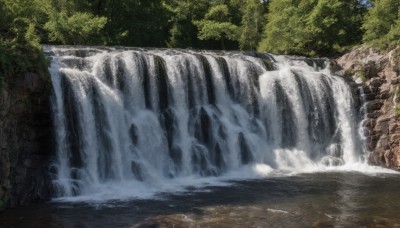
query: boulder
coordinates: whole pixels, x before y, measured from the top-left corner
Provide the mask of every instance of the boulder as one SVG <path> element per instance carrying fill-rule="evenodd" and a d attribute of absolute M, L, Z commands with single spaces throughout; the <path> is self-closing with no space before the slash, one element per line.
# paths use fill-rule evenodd
<path fill-rule="evenodd" d="M 378 77 L 373 77 L 375 78 L 371 78 L 370 82 L 369 80 L 369 85 L 373 87 L 380 87 L 383 83 L 382 79 Z"/>
<path fill-rule="evenodd" d="M 366 106 L 366 110 L 368 113 L 378 110 L 383 106 L 383 102 L 379 100 L 375 100 L 373 101 L 367 102 Z"/>

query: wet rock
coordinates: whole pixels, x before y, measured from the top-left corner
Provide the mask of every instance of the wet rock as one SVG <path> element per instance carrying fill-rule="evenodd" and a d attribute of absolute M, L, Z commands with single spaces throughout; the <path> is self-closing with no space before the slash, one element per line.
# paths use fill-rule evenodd
<path fill-rule="evenodd" d="M 376 110 L 381 110 L 379 109 L 383 106 L 383 102 L 379 100 L 373 100 L 375 101 L 371 101 L 366 104 L 366 109 L 368 113 L 369 113 Z"/>
<path fill-rule="evenodd" d="M 371 80 L 369 82 L 370 86 L 375 87 L 380 87 L 383 83 L 382 79 L 381 79 L 378 77 L 373 77 L 375 78 L 371 78 Z"/>
<path fill-rule="evenodd" d="M 391 163 L 392 157 L 393 156 L 390 150 L 386 150 L 384 154 L 384 158 L 385 164 L 386 167 L 390 167 Z"/>
<path fill-rule="evenodd" d="M 26 159 L 25 158 L 24 164 L 27 168 L 36 169 L 36 168 L 40 168 L 42 164 L 42 160 L 39 157 L 35 156 L 37 157 L 31 156 L 33 157 L 30 157 Z"/>
<path fill-rule="evenodd" d="M 392 94 L 388 91 L 385 91 L 381 92 L 381 93 L 379 97 L 379 99 L 384 99 L 382 100 L 390 98 Z"/>
<path fill-rule="evenodd" d="M 138 181 L 143 181 L 143 175 L 142 173 L 141 166 L 138 162 L 132 161 L 131 164 L 131 170 L 133 174 Z"/>
<path fill-rule="evenodd" d="M 393 123 L 389 125 L 389 132 L 390 134 L 394 134 L 395 133 L 397 128 L 398 128 L 398 124 L 397 123 Z"/>
<path fill-rule="evenodd" d="M 381 136 L 378 142 L 377 146 L 385 150 L 389 149 L 390 148 L 388 138 L 385 136 L 382 137 Z"/>
<path fill-rule="evenodd" d="M 138 129 L 136 125 L 134 124 L 132 124 L 129 130 L 129 134 L 132 142 L 134 146 L 135 145 L 139 144 L 138 143 L 138 139 L 139 137 L 138 133 Z"/>
<path fill-rule="evenodd" d="M 367 101 L 371 101 L 376 99 L 376 94 L 372 93 L 367 93 L 369 94 L 364 94 L 364 99 Z"/>
<path fill-rule="evenodd" d="M 29 73 L 22 75 L 15 75 L 11 77 L 10 81 L 6 80 L 4 86 L 0 92 L 0 201 L 2 201 L 0 208 L 15 206 L 47 199 L 50 197 L 50 189 L 48 170 L 48 166 L 51 156 L 51 131 L 52 127 L 49 101 L 51 84 L 49 80 L 45 79 L 44 73 L 41 75 L 34 73 Z"/>
<path fill-rule="evenodd" d="M 339 58 L 336 62 L 342 67 L 342 71 L 354 72 L 358 71 L 368 79 L 369 79 L 362 88 L 364 92 L 364 97 L 367 102 L 366 109 L 368 119 L 364 124 L 367 134 L 368 147 L 372 152 L 369 157 L 369 163 L 394 169 L 400 170 L 400 154 L 399 150 L 400 138 L 400 116 L 396 114 L 400 101 L 400 97 L 393 99 L 399 88 L 400 79 L 399 75 L 400 71 L 400 46 L 394 49 L 385 53 L 380 52 L 368 47 L 363 46 Z M 356 96 L 362 94 L 360 91 Z"/>
<path fill-rule="evenodd" d="M 245 138 L 243 133 L 240 133 L 238 137 L 239 146 L 240 150 L 241 158 L 243 164 L 248 164 L 253 161 L 253 157 L 250 149 L 247 143 L 247 142 L 246 138 Z"/>
<path fill-rule="evenodd" d="M 386 162 L 385 163 L 384 151 L 382 150 L 377 150 L 369 156 L 368 160 L 370 164 L 373 164 L 381 166 L 385 166 Z"/>
<path fill-rule="evenodd" d="M 361 87 L 363 88 L 362 89 L 364 93 L 364 94 L 368 94 L 372 93 L 372 91 L 370 87 L 366 85 L 365 85 Z"/>
<path fill-rule="evenodd" d="M 369 119 L 367 120 L 363 123 L 363 127 L 370 128 L 368 129 L 372 129 L 374 128 L 376 124 L 376 120 L 374 119 Z"/>
<path fill-rule="evenodd" d="M 367 114 L 367 118 L 376 119 L 383 114 L 381 113 L 383 112 L 377 111 L 373 111 L 375 112 L 368 112 Z"/>

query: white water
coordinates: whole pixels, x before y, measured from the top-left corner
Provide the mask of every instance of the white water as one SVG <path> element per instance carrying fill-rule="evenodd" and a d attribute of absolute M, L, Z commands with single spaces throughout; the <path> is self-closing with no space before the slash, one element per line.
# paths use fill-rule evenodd
<path fill-rule="evenodd" d="M 342 78 L 332 75 L 321 60 L 311 61 L 310 67 L 304 60 L 295 60 L 288 57 L 265 55 L 258 58 L 243 54 L 233 53 L 194 52 L 170 50 L 130 50 L 46 47 L 46 51 L 53 58 L 51 69 L 54 90 L 53 103 L 57 156 L 53 166 L 56 197 L 61 200 L 74 201 L 98 201 L 117 199 L 152 197 L 158 192 L 173 192 L 184 191 L 186 186 L 221 185 L 223 180 L 256 178 L 274 175 L 290 175 L 307 172 L 344 171 L 358 171 L 371 174 L 387 171 L 365 164 L 364 140 L 359 132 L 361 118 L 354 108 L 352 95 L 349 87 Z M 274 70 L 268 71 L 263 61 L 273 62 Z"/>

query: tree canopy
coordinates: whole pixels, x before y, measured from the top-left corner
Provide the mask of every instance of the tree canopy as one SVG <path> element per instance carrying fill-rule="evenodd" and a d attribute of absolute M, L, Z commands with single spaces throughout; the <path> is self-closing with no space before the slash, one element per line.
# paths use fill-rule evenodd
<path fill-rule="evenodd" d="M 278 54 L 291 54 L 311 56 L 335 56 L 362 42 L 383 48 L 400 43 L 400 2 L 396 0 L 278 0 L 119 0 L 31 0 L 27 5 L 25 0 L 1 0 L 0 5 L 0 48 L 4 49 L 3 58 L 5 50 L 17 52 L 18 47 L 36 47 L 40 49 L 40 43 L 50 44 L 83 45 L 109 45 L 206 49 L 233 49 L 266 51 Z"/>
<path fill-rule="evenodd" d="M 201 47 L 203 43 L 197 36 L 198 32 L 197 26 L 192 22 L 194 21 L 202 19 L 210 6 L 210 0 L 197 0 L 195 5 L 192 0 L 167 0 L 163 2 L 164 6 L 169 12 L 171 15 L 169 21 L 170 26 L 169 33 L 169 37 L 167 43 L 168 47 L 184 48 L 191 47 Z"/>
<path fill-rule="evenodd" d="M 227 5 L 221 4 L 222 5 L 217 5 L 210 8 L 206 14 L 203 20 L 195 21 L 194 20 L 194 24 L 198 27 L 199 33 L 198 35 L 199 39 L 204 40 L 212 39 L 221 41 L 221 48 L 225 50 L 225 42 L 224 44 L 225 39 L 232 40 L 238 40 L 238 26 L 232 23 L 230 19 Z"/>
<path fill-rule="evenodd" d="M 265 15 L 268 9 L 268 5 L 269 1 L 263 1 L 260 5 L 260 0 L 246 0 L 246 1 L 241 10 L 242 17 L 241 22 L 241 27 L 239 41 L 241 51 L 242 50 L 256 50 L 260 41 L 261 41 L 264 26 L 265 22 L 266 24 Z"/>
<path fill-rule="evenodd" d="M 367 10 L 367 6 L 360 1 L 356 0 L 343 1 L 341 0 L 281 0 L 271 2 L 264 33 L 264 37 L 259 46 L 259 50 L 283 54 L 292 54 L 312 56 L 331 56 L 341 52 L 350 46 L 357 44 L 361 39 L 363 33 L 361 27 L 363 20 L 363 15 Z"/>
<path fill-rule="evenodd" d="M 366 17 L 363 27 L 365 29 L 365 33 L 363 37 L 363 41 L 374 45 L 380 48 L 386 48 L 392 45 L 396 45 L 400 44 L 400 1 L 396 0 L 377 0 L 373 2 L 373 6 Z"/>
<path fill-rule="evenodd" d="M 0 82 L 0 89 L 7 76 L 18 74 L 28 71 L 33 72 L 47 68 L 47 64 L 43 54 L 39 43 L 41 39 L 40 34 L 41 30 L 38 26 L 39 21 L 41 21 L 41 15 L 39 8 L 26 4 L 26 1 L 20 0 L 4 0 L 0 2 Z M 32 0 L 33 4 L 40 0 Z"/>

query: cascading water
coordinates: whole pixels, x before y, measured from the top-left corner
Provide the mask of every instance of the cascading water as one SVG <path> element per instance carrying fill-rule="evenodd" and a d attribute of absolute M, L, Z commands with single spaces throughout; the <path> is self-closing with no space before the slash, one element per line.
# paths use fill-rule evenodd
<path fill-rule="evenodd" d="M 186 183 L 209 176 L 223 176 L 240 177 L 246 168 L 271 172 L 291 173 L 312 170 L 316 171 L 335 166 L 344 166 L 362 162 L 362 148 L 358 128 L 359 118 L 354 106 L 350 89 L 343 79 L 332 74 L 323 60 L 300 59 L 256 53 L 235 53 L 199 52 L 179 50 L 153 50 L 97 48 L 44 47 L 52 60 L 51 70 L 54 93 L 52 99 L 57 149 L 57 159 L 52 167 L 57 197 L 85 196 L 98 194 L 100 198 L 134 197 L 151 189 L 164 190 L 165 186 L 177 180 L 182 180 Z"/>

